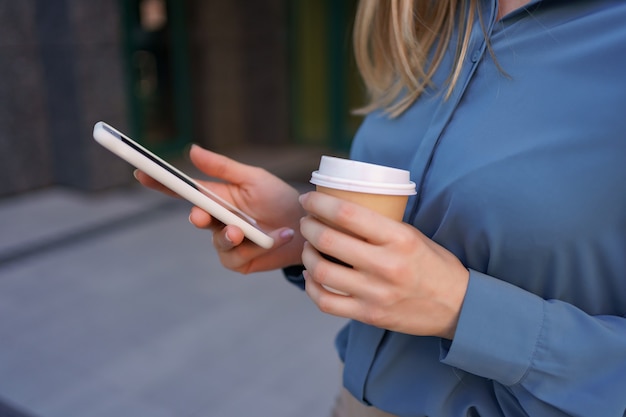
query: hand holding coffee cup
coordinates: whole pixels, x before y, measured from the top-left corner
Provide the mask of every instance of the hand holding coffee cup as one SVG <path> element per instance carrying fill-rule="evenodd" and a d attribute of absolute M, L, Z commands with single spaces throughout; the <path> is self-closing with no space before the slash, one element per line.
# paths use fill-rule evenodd
<path fill-rule="evenodd" d="M 312 173 L 310 182 L 316 186 L 316 190 L 369 208 L 387 217 L 398 221 L 402 220 L 409 196 L 416 194 L 415 183 L 410 180 L 410 171 L 368 163 L 328 156 L 322 156 L 318 170 Z M 325 258 L 349 267 L 344 262 L 325 255 Z M 327 290 L 344 295 L 346 294 L 325 286 Z"/>

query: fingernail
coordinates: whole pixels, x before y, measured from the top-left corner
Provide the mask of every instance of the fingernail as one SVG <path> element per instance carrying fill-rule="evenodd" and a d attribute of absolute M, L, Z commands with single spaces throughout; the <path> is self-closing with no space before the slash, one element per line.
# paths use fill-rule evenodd
<path fill-rule="evenodd" d="M 189 156 L 189 155 L 194 148 L 198 146 L 194 143 L 190 143 L 186 145 L 183 150 L 183 154 Z"/>
<path fill-rule="evenodd" d="M 298 198 L 298 199 L 300 203 L 300 204 L 304 204 L 303 203 L 306 199 L 307 194 L 301 194 Z"/>
<path fill-rule="evenodd" d="M 134 178 L 138 180 L 139 178 L 138 179 L 138 174 L 139 170 L 137 169 L 136 168 L 133 172 L 133 174 Z"/>
<path fill-rule="evenodd" d="M 281 231 L 279 235 L 279 236 L 282 240 L 286 240 L 290 239 L 294 236 L 295 232 L 293 229 L 286 229 L 282 231 Z"/>
<path fill-rule="evenodd" d="M 233 244 L 233 241 L 229 235 L 228 232 L 225 234 L 225 238 L 226 240 L 229 244 Z"/>

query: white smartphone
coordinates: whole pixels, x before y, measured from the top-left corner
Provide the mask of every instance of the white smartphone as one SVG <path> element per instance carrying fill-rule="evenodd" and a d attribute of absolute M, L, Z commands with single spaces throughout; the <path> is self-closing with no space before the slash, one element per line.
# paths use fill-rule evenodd
<path fill-rule="evenodd" d="M 258 227 L 257 223 L 254 219 L 168 163 L 114 128 L 101 121 L 94 125 L 93 138 L 100 144 L 190 202 L 199 207 L 224 224 L 237 226 L 242 230 L 246 238 L 267 250 L 273 246 L 274 240 Z"/>

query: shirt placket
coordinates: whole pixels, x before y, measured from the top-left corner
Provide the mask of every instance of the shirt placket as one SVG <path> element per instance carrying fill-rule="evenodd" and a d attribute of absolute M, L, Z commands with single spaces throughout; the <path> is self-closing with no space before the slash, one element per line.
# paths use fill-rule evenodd
<path fill-rule="evenodd" d="M 411 176 L 418 186 L 418 196 L 414 199 L 408 222 L 412 223 L 417 213 L 426 182 L 429 166 L 443 132 L 454 111 L 461 99 L 477 67 L 485 53 L 486 49 L 485 33 L 491 33 L 495 19 L 496 5 L 494 0 L 490 0 L 482 3 L 484 21 L 487 27 L 483 28 L 479 22 L 475 23 L 471 33 L 468 57 L 463 67 L 456 87 L 448 99 L 444 99 L 445 92 L 439 93 L 440 97 L 437 103 L 429 104 L 438 106 L 430 125 L 421 141 L 411 166 Z M 349 352 L 346 356 L 344 366 L 344 386 L 358 399 L 368 404 L 365 392 L 368 377 L 378 351 L 388 331 L 353 321 L 350 326 L 349 343 Z M 448 75 L 442 71 L 438 74 L 438 85 L 442 85 Z"/>

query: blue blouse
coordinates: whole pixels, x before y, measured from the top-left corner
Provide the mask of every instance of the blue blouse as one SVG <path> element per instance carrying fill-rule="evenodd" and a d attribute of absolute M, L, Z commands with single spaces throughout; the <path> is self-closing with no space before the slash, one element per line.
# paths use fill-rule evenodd
<path fill-rule="evenodd" d="M 482 2 L 484 29 L 478 22 L 473 29 L 469 54 L 452 97 L 444 99 L 454 45 L 436 77 L 436 85 L 396 120 L 377 113 L 368 116 L 355 137 L 351 158 L 410 170 L 420 192 L 409 203 L 404 220 L 452 252 L 471 270 L 469 284 L 454 341 L 395 333 L 352 321 L 339 333 L 336 343 L 344 364 L 344 385 L 359 400 L 400 416 L 547 416 L 622 417 L 626 407 L 626 1 L 611 0 L 536 1 L 496 22 L 496 0 Z M 485 44 L 486 33 L 494 55 Z"/>

